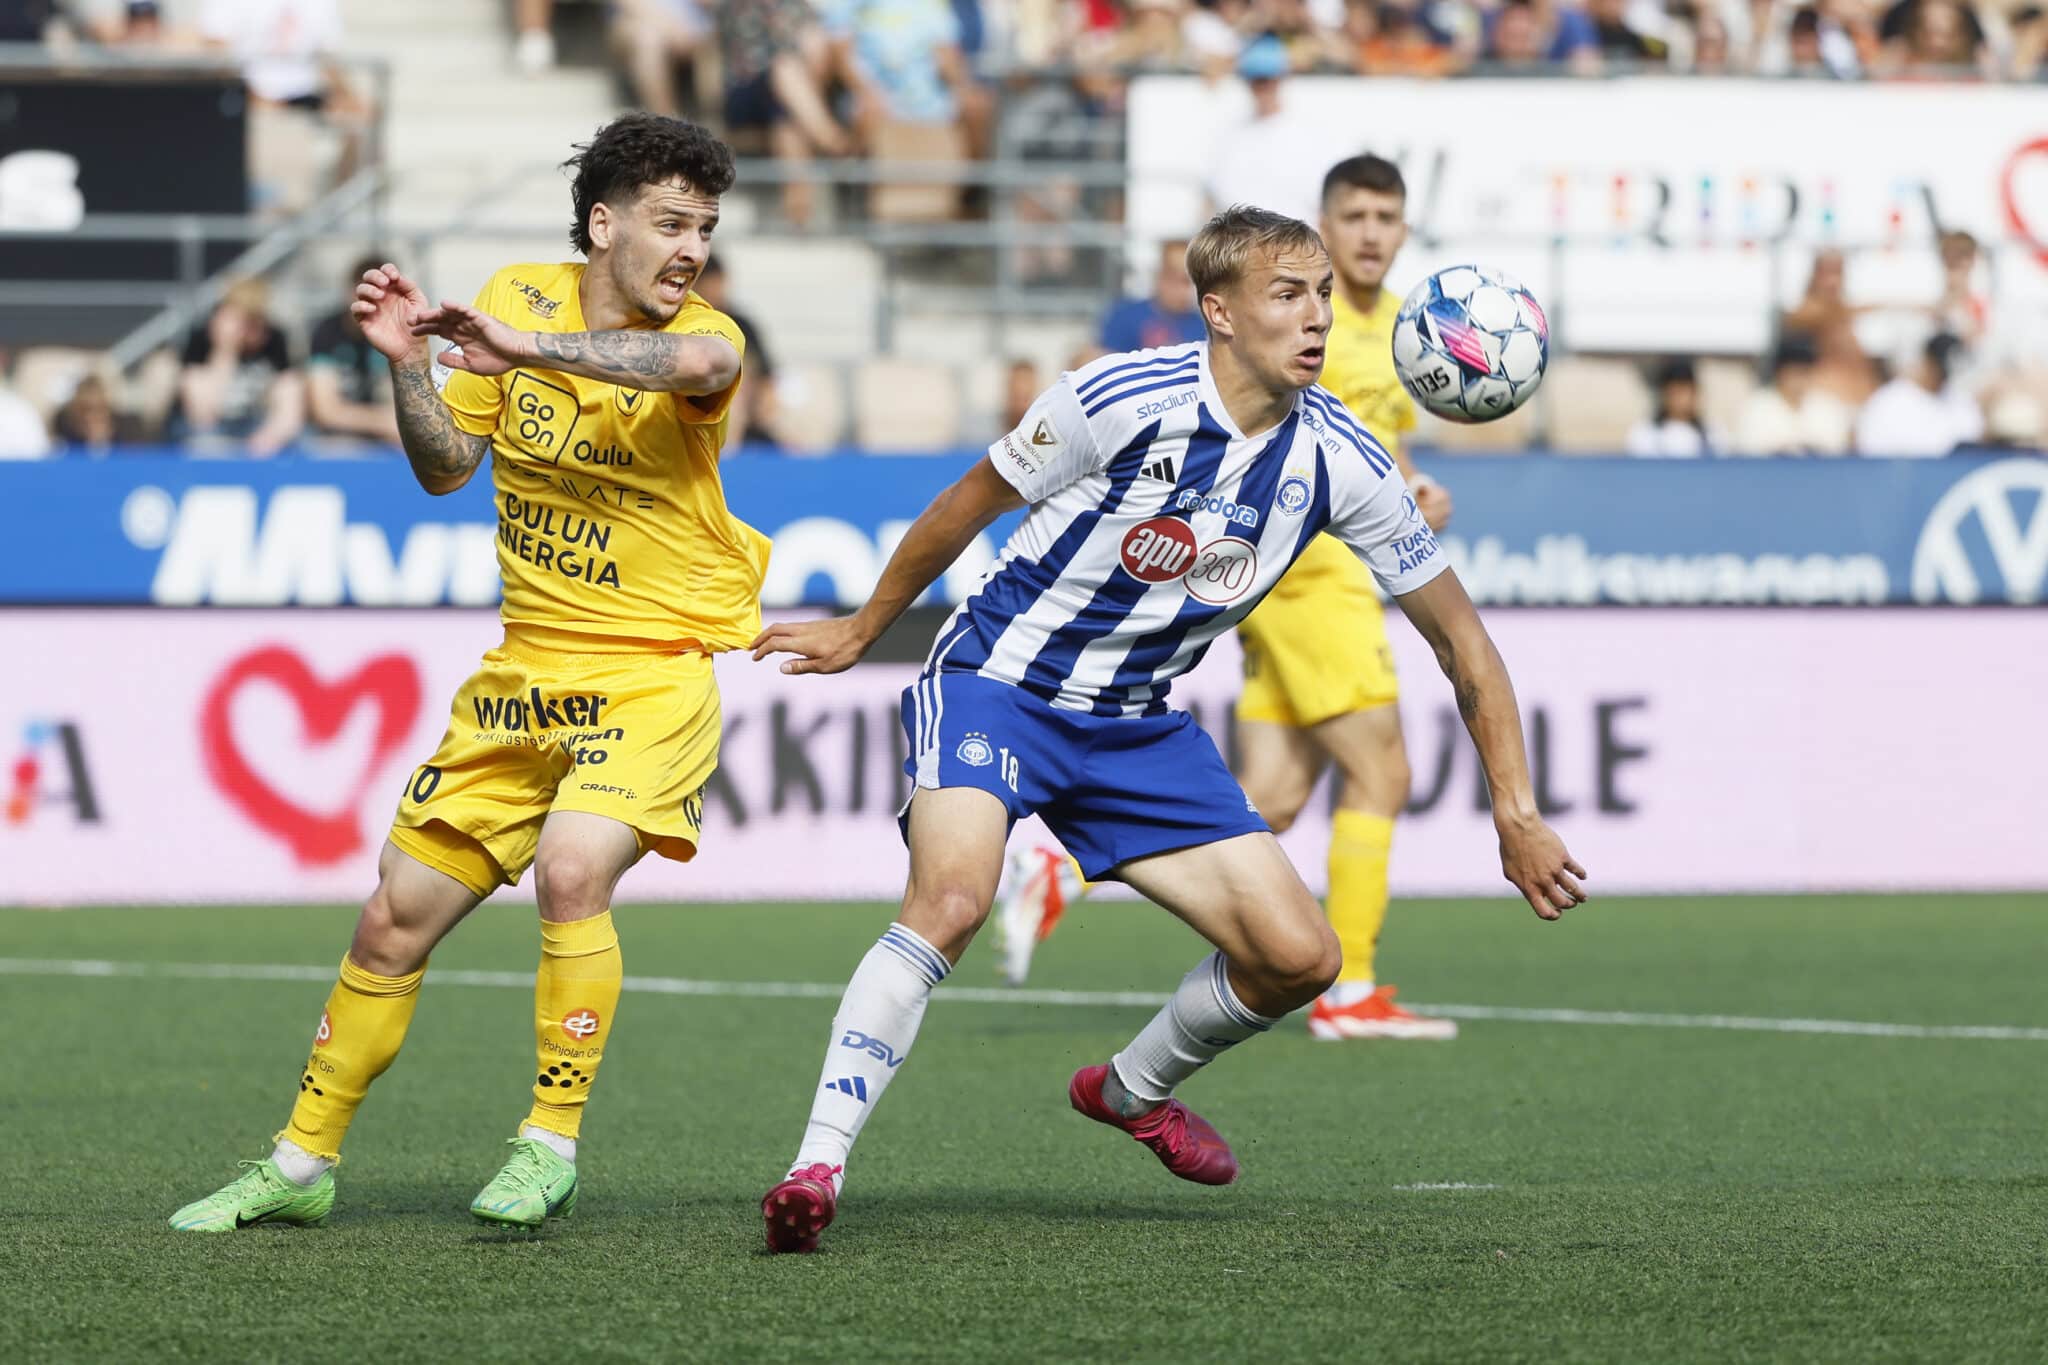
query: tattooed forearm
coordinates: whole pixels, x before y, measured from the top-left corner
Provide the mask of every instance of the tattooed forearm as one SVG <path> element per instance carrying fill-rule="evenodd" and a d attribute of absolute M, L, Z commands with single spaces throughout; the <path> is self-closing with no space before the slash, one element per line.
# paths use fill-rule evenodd
<path fill-rule="evenodd" d="M 394 401 L 402 443 L 419 483 L 430 492 L 445 493 L 463 485 L 490 450 L 490 438 L 471 435 L 457 427 L 431 378 L 429 361 L 422 359 L 393 364 Z"/>
<path fill-rule="evenodd" d="M 705 394 L 723 389 L 736 375 L 737 353 L 720 337 L 617 330 L 573 333 L 536 333 L 533 342 L 543 366 L 590 378 L 646 390 Z"/>
<path fill-rule="evenodd" d="M 607 331 L 558 334 L 538 333 L 534 341 L 541 357 L 561 367 L 580 371 L 586 366 L 613 380 L 645 389 L 665 388 L 676 379 L 684 337 L 663 333 L 624 331 Z"/>

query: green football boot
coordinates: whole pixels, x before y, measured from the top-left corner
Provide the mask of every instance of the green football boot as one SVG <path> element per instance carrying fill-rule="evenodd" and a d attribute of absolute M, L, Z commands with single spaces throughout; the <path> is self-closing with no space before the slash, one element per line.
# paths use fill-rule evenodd
<path fill-rule="evenodd" d="M 285 1177 L 272 1159 L 239 1162 L 245 1173 L 209 1197 L 180 1208 L 169 1220 L 174 1230 L 193 1232 L 228 1232 L 262 1223 L 308 1226 L 320 1223 L 332 1209 L 335 1199 L 335 1183 L 331 1169 L 323 1172 L 311 1186 L 302 1186 Z"/>
<path fill-rule="evenodd" d="M 481 1221 L 536 1229 L 549 1217 L 567 1218 L 573 1214 L 578 1192 L 576 1165 L 560 1157 L 543 1142 L 525 1137 L 507 1140 L 515 1150 L 508 1162 L 471 1202 L 470 1212 Z"/>

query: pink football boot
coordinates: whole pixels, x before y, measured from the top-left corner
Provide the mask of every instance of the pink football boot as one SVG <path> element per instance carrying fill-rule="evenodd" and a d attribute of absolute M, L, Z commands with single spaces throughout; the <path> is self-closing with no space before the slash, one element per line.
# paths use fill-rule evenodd
<path fill-rule="evenodd" d="M 1210 1185 L 1230 1185 L 1238 1176 L 1238 1164 L 1230 1148 L 1211 1125 L 1180 1102 L 1172 1099 L 1138 1119 L 1127 1119 L 1111 1110 L 1101 1099 L 1101 1087 L 1109 1069 L 1106 1063 L 1077 1070 L 1070 1083 L 1069 1096 L 1073 1109 L 1094 1120 L 1121 1129 L 1154 1152 L 1170 1172 L 1182 1179 Z"/>

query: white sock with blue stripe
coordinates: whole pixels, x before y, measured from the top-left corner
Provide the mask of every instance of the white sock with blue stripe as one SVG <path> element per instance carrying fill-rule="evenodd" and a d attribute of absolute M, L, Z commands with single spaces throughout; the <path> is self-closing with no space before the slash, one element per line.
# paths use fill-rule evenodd
<path fill-rule="evenodd" d="M 818 1163 L 843 1168 L 858 1133 L 912 1045 L 932 990 L 952 969 L 940 951 L 902 924 L 893 923 L 864 957 L 847 986 L 833 1024 L 819 1086 L 792 1173 Z"/>
<path fill-rule="evenodd" d="M 1239 1000 L 1228 980 L 1225 956 L 1217 951 L 1187 975 L 1171 999 L 1125 1049 L 1112 1058 L 1112 1075 L 1139 1103 L 1139 1112 L 1166 1099 L 1179 1084 L 1234 1044 L 1270 1029 L 1278 1020 L 1255 1014 Z"/>

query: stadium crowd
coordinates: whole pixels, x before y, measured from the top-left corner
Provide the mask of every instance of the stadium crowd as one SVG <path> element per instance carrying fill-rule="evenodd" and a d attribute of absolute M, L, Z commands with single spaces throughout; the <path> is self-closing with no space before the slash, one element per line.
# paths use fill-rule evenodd
<path fill-rule="evenodd" d="M 624 101 L 711 121 L 743 152 L 796 162 L 870 154 L 892 161 L 965 160 L 989 154 L 994 107 L 1026 127 L 1054 125 L 1066 113 L 1115 119 L 1130 74 L 1179 70 L 1273 86 L 1293 73 L 1448 76 L 1477 71 L 1586 76 L 1630 68 L 1842 78 L 2037 78 L 2048 36 L 2039 7 L 1958 0 L 1583 0 L 1082 0 L 616 0 L 602 11 Z M 1847 261 L 1822 251 L 1803 297 L 1777 321 L 1775 340 L 1733 422 L 1707 419 L 1692 358 L 1641 361 L 1654 412 L 1627 434 L 1632 455 L 1938 454 L 1982 444 L 2036 446 L 2046 433 L 2040 400 L 1993 348 L 1984 253 L 1966 232 L 1941 237 L 1942 290 L 1874 355 L 1844 285 Z M 138 442 L 264 456 L 292 446 L 335 452 L 387 449 L 395 436 L 383 363 L 352 329 L 338 288 L 331 316 L 276 317 L 261 281 L 241 281 L 186 338 L 154 402 L 141 402 L 85 365 L 22 377 L 0 352 L 0 457 L 110 452 Z M 343 63 L 344 15 L 339 0 L 0 0 L 0 40 L 213 54 L 238 64 L 255 102 L 322 122 L 344 145 L 336 174 L 370 152 L 371 99 Z M 1170 243 L 1150 291 L 1109 305 L 1097 341 L 1105 350 L 1163 343 L 1199 333 L 1186 276 Z M 515 0 L 507 63 L 531 74 L 558 62 L 557 32 L 584 3 Z M 776 444 L 776 391 L 762 338 L 750 324 L 755 349 L 740 421 L 756 444 Z M 1017 214 L 1117 218 L 1116 196 L 1085 203 L 1050 177 L 1041 192 L 1018 195 Z M 784 225 L 814 231 L 821 184 L 794 174 L 776 191 Z M 1041 376 L 1020 360 L 1006 386 L 1029 393 Z M 978 212 L 975 196 L 952 195 L 947 214 Z"/>

